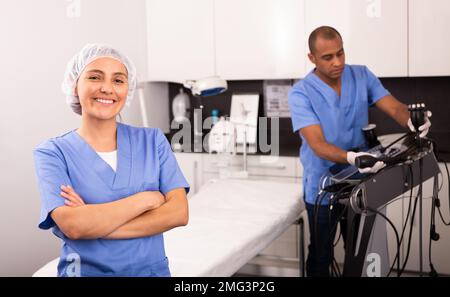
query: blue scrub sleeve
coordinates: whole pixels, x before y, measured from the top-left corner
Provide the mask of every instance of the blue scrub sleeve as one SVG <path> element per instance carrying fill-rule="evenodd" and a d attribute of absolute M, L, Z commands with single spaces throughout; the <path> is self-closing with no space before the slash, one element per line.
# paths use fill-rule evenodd
<path fill-rule="evenodd" d="M 321 124 L 317 116 L 312 107 L 310 100 L 307 95 L 302 92 L 294 87 L 289 93 L 288 98 L 289 107 L 291 116 L 293 131 L 295 133 L 302 128 L 312 125 Z"/>
<path fill-rule="evenodd" d="M 41 211 L 39 224 L 39 228 L 46 230 L 51 228 L 56 225 L 50 215 L 55 208 L 65 205 L 65 199 L 60 194 L 61 190 L 60 185 L 71 185 L 66 169 L 65 162 L 53 151 L 45 149 L 36 149 L 34 152 L 34 160 L 41 200 Z"/>
<path fill-rule="evenodd" d="M 369 106 L 374 104 L 379 100 L 388 95 L 390 95 L 390 92 L 386 89 L 384 87 L 379 79 L 366 67 L 365 68 L 367 75 L 367 80 L 368 98 L 368 102 Z"/>
<path fill-rule="evenodd" d="M 187 194 L 190 189 L 190 187 L 177 163 L 175 156 L 172 151 L 171 147 L 167 139 L 160 129 L 158 129 L 156 142 L 157 146 L 158 153 L 160 166 L 160 173 L 159 177 L 160 191 L 165 195 L 172 190 L 179 188 L 185 188 Z"/>

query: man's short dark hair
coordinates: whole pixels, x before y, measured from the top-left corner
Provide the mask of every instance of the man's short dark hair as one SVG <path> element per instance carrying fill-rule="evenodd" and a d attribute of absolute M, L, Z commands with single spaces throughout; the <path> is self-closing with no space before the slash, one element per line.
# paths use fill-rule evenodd
<path fill-rule="evenodd" d="M 308 41 L 309 49 L 312 54 L 316 50 L 315 45 L 316 41 L 319 37 L 323 38 L 327 40 L 332 40 L 338 37 L 342 39 L 341 35 L 340 34 L 337 30 L 332 27 L 328 26 L 323 26 L 316 28 L 310 35 Z"/>

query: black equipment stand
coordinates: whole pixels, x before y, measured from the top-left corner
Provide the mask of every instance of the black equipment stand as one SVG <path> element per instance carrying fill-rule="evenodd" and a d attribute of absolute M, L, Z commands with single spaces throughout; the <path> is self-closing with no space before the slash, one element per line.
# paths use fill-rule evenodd
<path fill-rule="evenodd" d="M 430 146 L 428 150 L 420 152 L 414 159 L 395 165 L 367 178 L 356 185 L 348 201 L 349 205 L 347 215 L 347 232 L 343 276 L 353 277 L 356 276 L 368 276 L 365 269 L 370 262 L 372 253 L 369 244 L 374 232 L 374 225 L 377 214 L 367 210 L 372 209 L 380 211 L 390 202 L 397 197 L 409 191 L 412 187 L 416 186 L 433 177 L 437 180 L 437 177 L 440 172 L 437 161 Z M 422 272 L 422 200 L 421 193 L 419 193 L 419 212 L 420 218 L 419 235 L 420 245 L 419 249 L 420 257 L 420 268 Z M 411 186 L 408 177 L 411 173 L 411 169 L 414 177 Z"/>

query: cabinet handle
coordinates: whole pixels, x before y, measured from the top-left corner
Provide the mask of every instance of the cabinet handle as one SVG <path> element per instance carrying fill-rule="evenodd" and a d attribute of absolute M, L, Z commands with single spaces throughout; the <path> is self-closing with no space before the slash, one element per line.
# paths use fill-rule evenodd
<path fill-rule="evenodd" d="M 222 168 L 226 168 L 232 166 L 242 166 L 242 164 L 241 163 L 233 162 L 230 164 L 222 164 L 218 162 L 211 162 L 210 165 L 215 167 Z"/>
<path fill-rule="evenodd" d="M 249 165 L 249 167 L 260 168 L 265 168 L 281 170 L 286 169 L 286 165 L 282 164 L 258 164 L 256 165 Z"/>
<path fill-rule="evenodd" d="M 287 168 L 286 165 L 282 164 L 250 164 L 249 163 L 248 168 L 264 168 L 273 169 L 282 170 Z M 211 165 L 212 166 L 220 168 L 227 168 L 231 166 L 234 167 L 243 166 L 243 164 L 235 162 L 232 163 L 228 165 L 221 164 L 218 162 L 212 162 Z"/>

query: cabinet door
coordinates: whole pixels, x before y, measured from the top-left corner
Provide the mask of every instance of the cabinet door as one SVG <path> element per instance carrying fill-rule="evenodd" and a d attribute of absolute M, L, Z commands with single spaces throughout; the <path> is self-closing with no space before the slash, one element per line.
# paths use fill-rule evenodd
<path fill-rule="evenodd" d="M 202 174 L 201 170 L 202 166 L 201 164 L 202 158 L 201 154 L 189 153 L 174 153 L 178 164 L 184 176 L 188 182 L 190 186 L 190 191 L 188 195 L 189 197 L 197 193 L 199 189 L 202 184 Z"/>
<path fill-rule="evenodd" d="M 166 81 L 181 82 L 188 79 L 196 79 L 212 75 L 214 74 L 214 57 L 213 6 L 214 2 L 210 0 L 147 0 L 148 71 L 148 75 L 147 79 L 151 81 Z"/>
<path fill-rule="evenodd" d="M 267 177 L 271 178 L 273 177 L 292 178 L 293 182 L 297 177 L 296 172 L 297 158 L 294 157 L 266 156 L 249 155 L 247 158 L 247 168 L 249 175 L 257 177 Z M 203 154 L 203 172 L 217 173 L 221 170 L 238 171 L 243 170 L 244 166 L 244 160 L 242 155 L 237 155 L 230 158 L 228 164 L 220 164 L 218 154 Z"/>
<path fill-rule="evenodd" d="M 304 76 L 305 66 L 304 9 L 304 0 L 215 0 L 215 7 L 216 64 L 218 74 L 228 80 L 255 79 L 296 78 Z"/>
<path fill-rule="evenodd" d="M 450 60 L 449 56 L 450 50 L 450 35 L 448 31 L 450 27 L 450 1 L 446 0 L 435 0 L 431 1 L 415 0 L 409 0 L 409 76 L 445 76 L 450 75 Z"/>
<path fill-rule="evenodd" d="M 366 1 L 356 0 L 305 0 L 305 14 L 306 40 L 315 28 L 324 25 L 332 26 L 340 32 L 343 38 L 346 55 L 346 63 L 351 64 L 367 65 L 377 76 L 388 77 L 396 77 L 407 76 L 407 0 L 370 0 Z M 308 60 L 307 69 L 313 69 L 313 65 Z"/>

